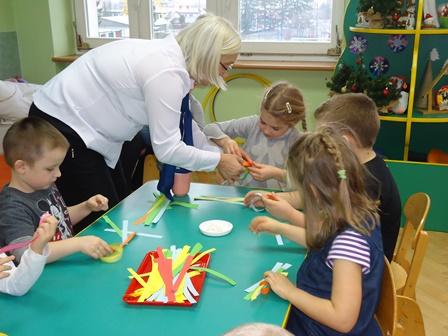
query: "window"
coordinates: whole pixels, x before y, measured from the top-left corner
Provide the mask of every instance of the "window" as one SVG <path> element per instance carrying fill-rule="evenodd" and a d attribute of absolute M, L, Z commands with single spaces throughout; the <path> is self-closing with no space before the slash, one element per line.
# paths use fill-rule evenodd
<path fill-rule="evenodd" d="M 242 53 L 249 54 L 314 54 L 326 54 L 327 50 L 335 46 L 339 37 L 336 32 L 336 27 L 342 27 L 343 13 L 343 8 L 342 4 L 336 5 L 336 0 L 285 0 L 279 1 L 263 0 L 80 0 L 74 0 L 77 29 L 79 36 L 92 47 L 99 45 L 118 38 L 162 38 L 172 33 L 176 33 L 192 22 L 200 15 L 208 11 L 227 18 L 237 27 L 242 37 L 243 42 Z"/>

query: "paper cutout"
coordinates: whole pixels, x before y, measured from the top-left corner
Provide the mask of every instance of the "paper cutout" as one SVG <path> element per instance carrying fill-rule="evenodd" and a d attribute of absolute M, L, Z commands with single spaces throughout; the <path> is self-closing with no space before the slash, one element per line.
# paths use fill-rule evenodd
<path fill-rule="evenodd" d="M 264 279 L 263 278 L 251 286 L 245 289 L 245 292 L 249 293 L 244 296 L 244 300 L 252 301 L 256 299 L 263 292 L 267 294 L 269 292 L 264 289 L 268 287 L 268 285 Z M 292 265 L 288 263 L 282 263 L 278 262 L 272 267 L 271 271 L 273 272 L 280 273 L 286 276 L 289 274 L 286 272 Z"/>
<path fill-rule="evenodd" d="M 204 196 L 197 196 L 199 197 L 194 197 L 194 201 L 195 200 L 214 201 L 227 203 L 232 204 L 244 205 L 243 200 L 245 198 L 239 197 L 224 197 Z"/>
<path fill-rule="evenodd" d="M 283 246 L 284 244 L 283 240 L 281 235 L 277 234 L 275 236 L 277 243 L 279 246 Z"/>
<path fill-rule="evenodd" d="M 202 275 L 201 283 L 203 281 L 206 272 L 214 275 L 232 284 L 236 284 L 233 280 L 222 274 L 207 268 L 210 253 L 215 251 L 214 247 L 201 253 L 199 253 L 203 246 L 198 242 L 190 250 L 190 246 L 186 245 L 181 249 L 172 246 L 168 249 L 163 249 L 159 247 L 154 251 L 149 252 L 140 266 L 139 270 L 149 270 L 149 272 L 139 274 L 131 268 L 127 268 L 130 274 L 129 278 L 133 279 L 123 299 L 126 303 L 141 304 L 159 304 L 182 305 L 190 305 L 196 303 L 199 296 L 199 293 L 195 287 L 192 279 Z M 149 265 L 144 268 L 141 267 L 145 265 Z"/>
<path fill-rule="evenodd" d="M 116 233 L 121 237 L 123 236 L 122 230 L 106 215 L 103 215 L 101 218 L 108 224 L 109 224 Z"/>
<path fill-rule="evenodd" d="M 160 210 L 167 200 L 169 204 L 169 200 L 162 194 L 158 196 L 157 197 L 155 201 L 151 207 L 146 213 L 136 220 L 135 220 L 133 224 L 136 225 L 144 223 L 146 225 L 150 225 L 152 221 L 157 215 Z"/>
<path fill-rule="evenodd" d="M 137 233 L 133 231 L 129 231 L 128 230 L 129 234 L 135 233 L 137 236 L 141 236 L 151 238 L 155 238 L 160 239 L 164 237 L 161 235 L 153 234 L 141 233 Z M 109 228 L 105 228 L 104 231 L 109 232 L 115 232 L 115 230 Z"/>

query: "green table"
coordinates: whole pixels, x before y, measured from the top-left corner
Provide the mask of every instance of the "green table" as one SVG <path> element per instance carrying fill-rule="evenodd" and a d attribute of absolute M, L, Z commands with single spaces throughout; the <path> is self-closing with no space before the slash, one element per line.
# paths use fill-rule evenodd
<path fill-rule="evenodd" d="M 278 246 L 274 236 L 266 234 L 255 235 L 248 230 L 248 223 L 258 214 L 243 206 L 218 202 L 198 201 L 199 209 L 175 207 L 166 211 L 159 223 L 154 227 L 130 225 L 130 230 L 162 235 L 162 239 L 136 237 L 125 250 L 122 260 L 114 264 L 105 264 L 80 254 L 73 255 L 46 267 L 41 277 L 28 294 L 23 297 L 0 296 L 0 331 L 13 336 L 42 335 L 219 335 L 240 324 L 259 321 L 281 325 L 289 304 L 272 293 L 251 302 L 243 300 L 245 289 L 260 279 L 264 271 L 269 270 L 277 262 L 287 262 L 293 265 L 289 272 L 289 278 L 295 282 L 297 269 L 303 259 L 305 251 L 284 238 L 285 246 Z M 233 278 L 238 284 L 234 286 L 207 274 L 199 302 L 191 307 L 155 306 L 135 306 L 124 303 L 122 297 L 129 284 L 127 267 L 137 269 L 146 253 L 159 247 L 191 245 L 198 242 L 204 245 L 203 250 L 214 247 L 218 249 L 212 255 L 209 267 Z M 151 207 L 157 182 L 153 181 L 144 185 L 109 212 L 109 217 L 121 226 L 122 220 L 127 219 L 132 222 Z M 212 196 L 243 196 L 248 189 L 234 187 L 200 184 L 192 184 L 190 197 L 205 195 Z M 197 224 L 209 219 L 224 219 L 234 223 L 234 229 L 229 235 L 222 237 L 208 237 L 201 234 Z M 97 235 L 109 242 L 119 242 L 119 235 L 103 230 L 109 226 L 100 219 L 81 234 Z"/>

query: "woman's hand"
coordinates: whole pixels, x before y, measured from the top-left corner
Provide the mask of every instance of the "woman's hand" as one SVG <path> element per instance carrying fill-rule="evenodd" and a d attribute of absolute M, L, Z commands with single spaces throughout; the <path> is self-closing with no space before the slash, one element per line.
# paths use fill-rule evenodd
<path fill-rule="evenodd" d="M 296 290 L 296 286 L 285 276 L 282 274 L 270 271 L 264 273 L 265 281 L 267 281 L 273 291 L 280 297 L 285 300 L 289 301 L 288 296 Z"/>
<path fill-rule="evenodd" d="M 218 170 L 225 180 L 232 182 L 238 179 L 241 173 L 243 172 L 244 168 L 242 165 L 243 159 L 233 154 L 226 154 L 221 154 L 221 159 L 217 167 Z"/>
<path fill-rule="evenodd" d="M 219 139 L 215 139 L 213 140 L 218 146 L 222 148 L 223 152 L 227 154 L 233 154 L 241 157 L 242 155 L 238 143 L 234 140 L 227 136 L 226 137 Z"/>

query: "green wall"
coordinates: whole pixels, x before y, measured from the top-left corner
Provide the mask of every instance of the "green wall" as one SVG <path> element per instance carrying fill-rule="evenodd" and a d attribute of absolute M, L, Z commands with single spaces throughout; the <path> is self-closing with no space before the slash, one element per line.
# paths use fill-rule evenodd
<path fill-rule="evenodd" d="M 287 81 L 300 88 L 303 94 L 307 111 L 307 115 L 308 129 L 312 129 L 314 124 L 314 119 L 312 116 L 316 107 L 328 97 L 328 90 L 325 85 L 326 81 L 332 74 L 332 72 L 318 71 L 303 71 L 291 70 L 287 71 L 263 70 L 232 70 L 232 74 L 239 73 L 248 73 L 255 74 L 267 79 L 272 82 L 281 81 Z M 228 91 L 220 91 L 216 99 L 215 110 L 216 120 L 221 121 L 259 113 L 260 104 L 265 90 L 263 86 L 258 81 L 243 78 L 234 80 L 228 83 Z M 211 88 L 199 88 L 194 90 L 194 94 L 201 102 Z M 212 120 L 210 113 L 206 111 L 206 121 L 208 122 Z"/>
<path fill-rule="evenodd" d="M 15 31 L 15 29 L 14 16 L 12 15 L 13 11 L 13 5 L 12 7 L 13 0 L 0 0 L 0 32 L 8 32 Z"/>
<path fill-rule="evenodd" d="M 75 50 L 72 29 L 71 0 L 14 0 L 13 4 L 15 27 L 17 34 L 20 55 L 22 67 L 22 75 L 29 81 L 35 83 L 44 83 L 52 77 L 59 71 L 60 67 L 50 60 L 52 57 L 62 55 L 73 54 Z"/>

